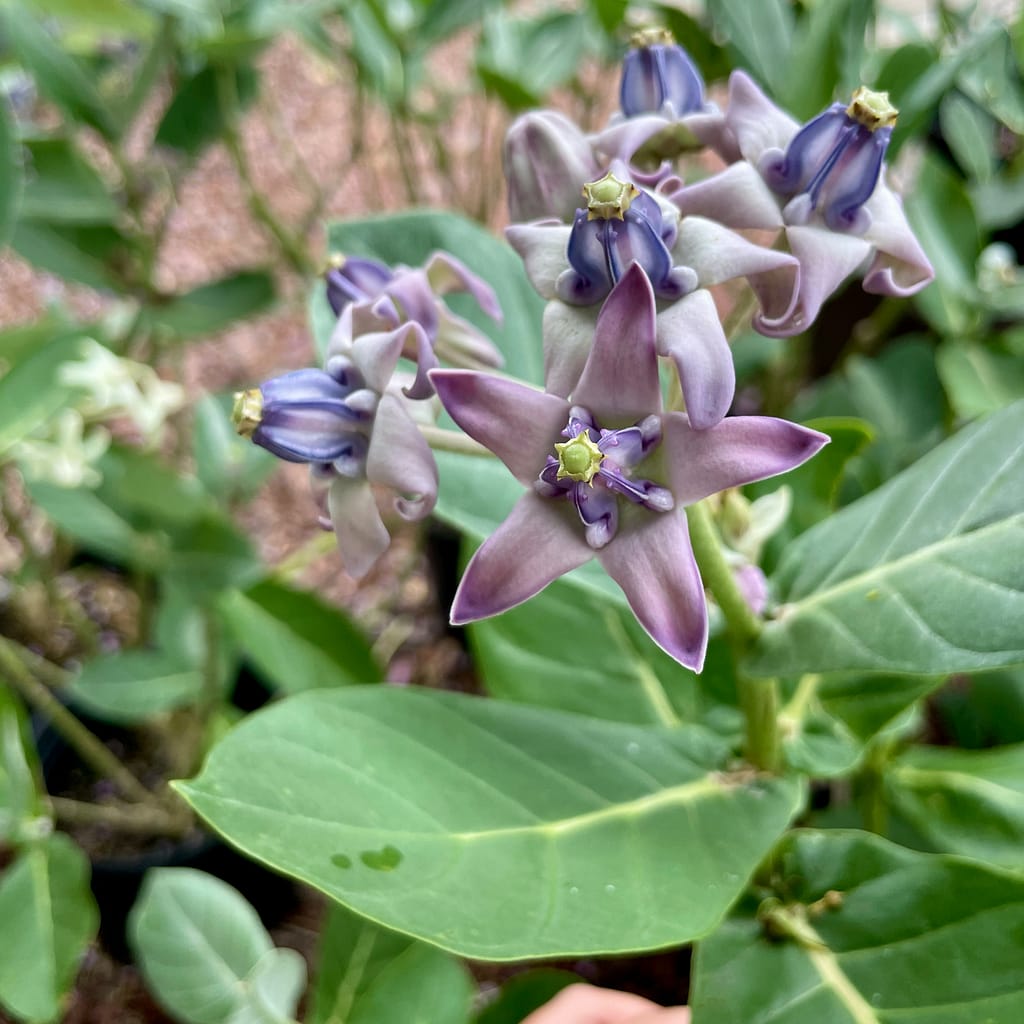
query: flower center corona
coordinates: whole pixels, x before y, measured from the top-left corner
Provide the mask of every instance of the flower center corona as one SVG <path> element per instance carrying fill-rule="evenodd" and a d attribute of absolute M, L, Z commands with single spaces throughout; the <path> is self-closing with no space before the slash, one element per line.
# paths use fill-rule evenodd
<path fill-rule="evenodd" d="M 605 457 L 596 443 L 592 441 L 587 430 L 583 430 L 575 437 L 566 442 L 554 444 L 558 459 L 557 479 L 569 478 L 575 481 L 591 484 Z"/>
<path fill-rule="evenodd" d="M 636 186 L 630 182 L 622 182 L 609 172 L 600 179 L 584 184 L 582 193 L 587 202 L 587 220 L 612 219 L 623 220 L 626 212 L 632 203 L 640 194 Z"/>
<path fill-rule="evenodd" d="M 895 126 L 898 116 L 898 109 L 890 102 L 888 92 L 875 92 L 861 85 L 853 94 L 851 102 L 847 108 L 847 115 L 861 125 L 872 131 Z"/>

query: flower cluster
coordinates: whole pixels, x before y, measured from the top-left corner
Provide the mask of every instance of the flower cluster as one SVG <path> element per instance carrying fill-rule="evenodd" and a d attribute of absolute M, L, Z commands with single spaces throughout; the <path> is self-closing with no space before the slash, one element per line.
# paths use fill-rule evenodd
<path fill-rule="evenodd" d="M 453 288 L 469 292 L 488 315 L 499 316 L 493 291 L 453 257 L 437 253 L 421 269 L 392 268 L 369 259 L 336 260 L 327 273 L 327 297 L 338 320 L 324 368 L 288 374 L 241 396 L 237 420 L 254 440 L 284 458 L 309 463 L 325 521 L 332 520 L 347 569 L 363 574 L 389 543 L 369 485 L 383 483 L 399 492 L 398 511 L 413 520 L 429 513 L 437 497 L 437 467 L 409 405 L 435 395 L 463 431 L 501 460 L 526 489 L 506 521 L 482 544 L 465 571 L 450 614 L 456 624 L 496 615 L 530 598 L 559 576 L 595 558 L 621 587 L 638 620 L 657 644 L 682 664 L 700 671 L 707 643 L 708 617 L 702 581 L 690 540 L 686 508 L 715 495 L 795 468 L 828 443 L 825 435 L 770 416 L 727 416 L 736 391 L 732 352 L 710 288 L 742 278 L 756 302 L 755 329 L 783 337 L 807 328 L 830 293 L 862 266 L 867 290 L 906 295 L 927 283 L 932 272 L 885 180 L 884 158 L 896 115 L 885 95 L 859 89 L 849 104 L 836 104 L 802 127 L 773 106 L 742 71 L 733 75 L 724 112 L 708 101 L 699 70 L 663 29 L 639 33 L 623 64 L 619 111 L 603 130 L 588 135 L 561 114 L 545 110 L 520 117 L 509 129 L 503 154 L 512 222 L 506 234 L 546 306 L 543 320 L 544 390 L 486 371 L 501 364 L 493 345 L 448 309 L 440 297 Z M 789 503 L 772 501 L 758 530 L 719 519 L 738 586 L 758 615 L 768 598 L 757 563 L 762 539 L 782 525 Z M 680 177 L 679 157 L 705 146 L 728 165 L 719 174 L 687 186 Z M 412 385 L 400 389 L 396 371 L 402 355 L 417 363 Z M 760 245 L 739 230 L 774 230 L 774 245 Z M 672 369 L 668 402 L 662 386 L 662 358 Z M 718 508 L 748 508 L 738 494 Z"/>

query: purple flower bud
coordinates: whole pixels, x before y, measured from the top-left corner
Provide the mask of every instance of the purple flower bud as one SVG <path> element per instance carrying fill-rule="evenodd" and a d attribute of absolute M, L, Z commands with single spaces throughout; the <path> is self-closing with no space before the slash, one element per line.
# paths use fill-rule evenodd
<path fill-rule="evenodd" d="M 395 275 L 384 263 L 371 259 L 337 256 L 324 274 L 327 290 L 327 299 L 335 316 L 339 316 L 344 308 L 350 303 L 372 301 L 381 295 Z"/>
<path fill-rule="evenodd" d="M 285 461 L 311 463 L 333 463 L 338 472 L 350 477 L 359 475 L 367 450 L 367 432 L 372 424 L 377 396 L 365 388 L 355 369 L 347 368 L 345 382 L 324 371 L 313 369 L 295 371 L 267 381 L 258 388 L 250 389 L 237 395 L 233 418 L 239 432 Z"/>
<path fill-rule="evenodd" d="M 769 187 L 783 197 L 792 197 L 782 213 L 787 224 L 807 224 L 817 212 L 831 230 L 862 233 L 868 226 L 860 211 L 876 188 L 897 112 L 888 102 L 887 94 L 858 89 L 849 106 L 837 102 L 803 127 L 793 138 L 783 156 L 771 155 L 764 160 L 760 170 Z"/>
<path fill-rule="evenodd" d="M 608 295 L 632 263 L 636 262 L 643 268 L 657 296 L 674 301 L 697 287 L 696 275 L 688 268 L 674 266 L 669 247 L 674 240 L 674 229 L 663 224 L 661 209 L 651 196 L 609 173 L 597 181 L 583 185 L 588 207 L 577 211 L 568 245 L 569 268 L 556 281 L 556 292 L 563 301 L 573 305 L 591 305 L 601 301 Z"/>
<path fill-rule="evenodd" d="M 623 114 L 630 118 L 646 114 L 664 114 L 672 119 L 702 109 L 705 104 L 703 79 L 686 51 L 675 42 L 671 34 L 663 29 L 651 29 L 638 33 L 632 40 L 633 49 L 625 56 L 620 89 L 620 104 Z"/>
<path fill-rule="evenodd" d="M 510 217 L 513 223 L 551 217 L 564 221 L 572 220 L 583 184 L 595 178 L 600 171 L 587 138 L 573 122 L 561 114 L 553 111 L 534 111 L 521 116 L 512 123 L 506 135 L 503 153 L 504 172 L 507 180 Z"/>

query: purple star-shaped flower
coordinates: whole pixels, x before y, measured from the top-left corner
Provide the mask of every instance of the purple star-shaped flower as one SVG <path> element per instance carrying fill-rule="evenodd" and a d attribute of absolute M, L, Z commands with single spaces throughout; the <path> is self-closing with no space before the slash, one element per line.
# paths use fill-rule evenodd
<path fill-rule="evenodd" d="M 596 557 L 624 592 L 639 621 L 659 646 L 687 667 L 700 671 L 707 642 L 707 612 L 702 584 L 689 539 L 684 508 L 722 489 L 776 475 L 801 464 L 829 440 L 824 435 L 779 419 L 737 416 L 704 431 L 694 430 L 686 414 L 663 411 L 655 343 L 655 299 L 650 282 L 638 264 L 631 265 L 613 290 L 598 316 L 592 350 L 570 400 L 508 379 L 473 371 L 434 370 L 430 377 L 445 407 L 463 430 L 496 454 L 528 490 L 504 522 L 481 547 L 466 568 L 450 616 L 455 625 L 496 615 L 534 596 L 556 578 Z"/>
<path fill-rule="evenodd" d="M 783 231 L 789 250 L 799 259 L 800 273 L 796 298 L 787 317 L 755 317 L 755 327 L 767 336 L 789 336 L 808 329 L 825 301 L 847 277 L 868 264 L 862 281 L 866 292 L 907 297 L 931 282 L 935 272 L 908 224 L 900 201 L 885 182 L 884 155 L 896 113 L 883 95 L 859 89 L 849 107 L 837 103 L 803 127 L 770 102 L 749 76 L 739 70 L 730 77 L 728 106 L 724 117 L 729 134 L 718 151 L 724 158 L 737 160 L 720 173 L 696 184 L 665 191 L 683 214 L 709 217 L 731 228 Z"/>

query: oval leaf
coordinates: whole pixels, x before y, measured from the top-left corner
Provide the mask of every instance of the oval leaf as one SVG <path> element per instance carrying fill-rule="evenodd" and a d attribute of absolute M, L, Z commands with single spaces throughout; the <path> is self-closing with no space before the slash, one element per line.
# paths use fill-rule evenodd
<path fill-rule="evenodd" d="M 250 717 L 214 748 L 200 777 L 178 787 L 195 809 L 240 849 L 323 890 L 366 917 L 467 956 L 497 960 L 656 948 L 685 942 L 713 928 L 799 805 L 801 788 L 797 780 L 743 779 L 722 774 L 729 747 L 696 727 L 673 730 L 624 725 L 450 694 L 364 687 L 302 694 Z"/>

